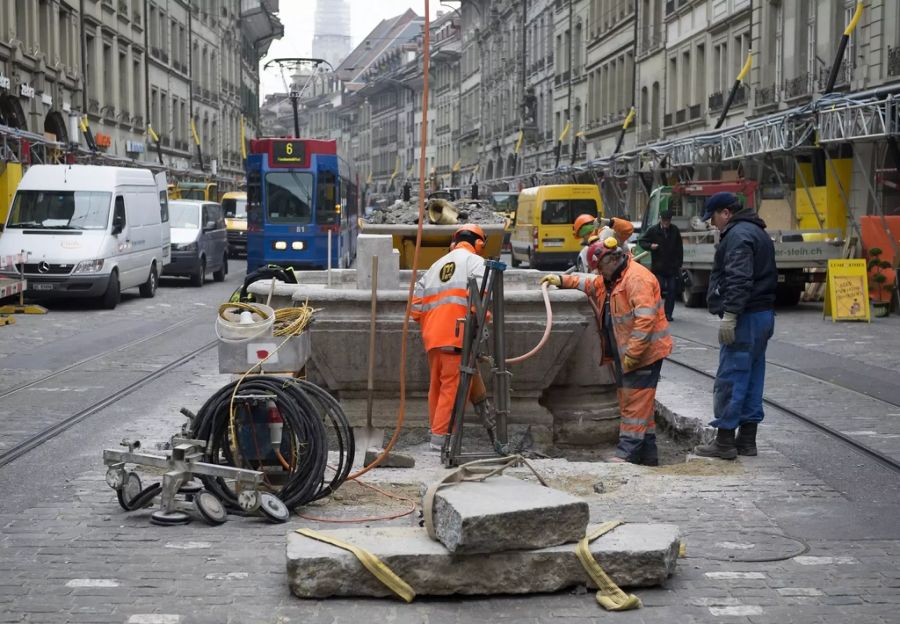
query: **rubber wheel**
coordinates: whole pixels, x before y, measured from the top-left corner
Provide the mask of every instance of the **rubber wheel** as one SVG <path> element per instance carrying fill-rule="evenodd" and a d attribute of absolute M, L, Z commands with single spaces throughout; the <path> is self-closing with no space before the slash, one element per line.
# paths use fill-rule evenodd
<path fill-rule="evenodd" d="M 143 489 L 140 477 L 136 472 L 131 471 L 126 474 L 124 485 L 116 490 L 118 502 L 124 511 L 130 511 L 133 509 L 130 504 L 131 501 L 136 499 Z"/>
<path fill-rule="evenodd" d="M 199 272 L 191 275 L 190 282 L 192 286 L 197 287 L 201 287 L 205 284 L 206 268 L 206 262 L 204 257 L 201 261 Z"/>
<path fill-rule="evenodd" d="M 162 526 L 181 525 L 189 523 L 191 519 L 189 515 L 181 511 L 167 512 L 161 510 L 157 510 L 151 514 L 150 521 L 154 524 Z"/>
<path fill-rule="evenodd" d="M 154 298 L 158 285 L 158 274 L 155 263 L 151 265 L 151 266 L 149 275 L 147 281 L 139 287 L 139 291 L 142 298 Z"/>
<path fill-rule="evenodd" d="M 287 522 L 290 516 L 290 511 L 282 501 L 273 494 L 266 492 L 260 493 L 260 502 L 259 511 L 266 519 L 273 523 L 283 523 Z"/>
<path fill-rule="evenodd" d="M 110 276 L 107 288 L 105 292 L 100 299 L 101 306 L 105 309 L 111 310 L 116 308 L 120 300 L 120 286 L 117 271 L 113 271 Z"/>
<path fill-rule="evenodd" d="M 539 269 L 539 267 L 533 250 L 529 250 L 528 256 L 529 258 L 529 268 L 534 269 Z"/>
<path fill-rule="evenodd" d="M 705 302 L 705 293 L 699 292 L 700 293 L 692 292 L 686 288 L 682 290 L 682 301 L 687 308 L 695 308 L 703 306 Z"/>
<path fill-rule="evenodd" d="M 144 489 L 135 497 L 128 502 L 131 510 L 135 510 L 143 508 L 149 505 L 152 501 L 162 490 L 162 483 L 157 482 Z"/>
<path fill-rule="evenodd" d="M 228 259 L 226 254 L 222 260 L 222 265 L 218 271 L 213 271 L 213 277 L 214 281 L 219 282 L 223 282 L 228 271 Z"/>
<path fill-rule="evenodd" d="M 195 481 L 190 481 L 179 487 L 178 492 L 180 494 L 191 495 L 196 494 L 203 491 L 203 486 L 199 483 Z"/>
<path fill-rule="evenodd" d="M 210 492 L 205 490 L 194 495 L 193 499 L 194 507 L 202 518 L 209 524 L 214 526 L 224 524 L 227 520 L 227 512 L 224 506 L 217 496 Z"/>

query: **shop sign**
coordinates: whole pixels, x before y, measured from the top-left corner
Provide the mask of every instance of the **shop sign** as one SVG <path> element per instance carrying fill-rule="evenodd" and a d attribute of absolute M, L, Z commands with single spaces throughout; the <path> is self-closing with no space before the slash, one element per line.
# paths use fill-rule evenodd
<path fill-rule="evenodd" d="M 49 94 L 45 93 L 41 94 L 41 99 L 43 104 L 48 106 L 52 106 L 52 98 Z"/>
<path fill-rule="evenodd" d="M 144 145 L 142 142 L 129 140 L 125 144 L 125 148 L 127 153 L 144 153 Z"/>
<path fill-rule="evenodd" d="M 4 89 L 9 90 L 11 83 L 10 78 L 0 73 L 0 88 Z"/>
<path fill-rule="evenodd" d="M 20 96 L 28 98 L 33 98 L 35 94 L 34 88 L 24 83 L 20 85 Z"/>
<path fill-rule="evenodd" d="M 102 147 L 106 148 L 111 145 L 111 136 L 107 134 L 101 133 L 98 132 L 95 136 L 95 142 L 98 147 Z"/>

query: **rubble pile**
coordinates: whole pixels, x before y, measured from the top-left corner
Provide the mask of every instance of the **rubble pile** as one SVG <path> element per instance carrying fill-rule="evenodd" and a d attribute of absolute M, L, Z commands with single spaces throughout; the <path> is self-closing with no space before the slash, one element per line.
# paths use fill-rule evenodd
<path fill-rule="evenodd" d="M 364 221 L 373 224 L 396 224 L 413 225 L 418 224 L 418 201 L 405 202 L 398 200 L 392 204 L 382 207 L 377 207 Z M 461 224 L 470 223 L 487 224 L 504 222 L 504 215 L 496 213 L 487 201 L 481 200 L 462 199 L 451 203 L 457 212 L 457 223 Z M 431 223 L 428 219 L 429 208 L 437 202 L 446 202 L 447 200 L 434 198 L 428 200 L 426 204 L 426 223 Z"/>

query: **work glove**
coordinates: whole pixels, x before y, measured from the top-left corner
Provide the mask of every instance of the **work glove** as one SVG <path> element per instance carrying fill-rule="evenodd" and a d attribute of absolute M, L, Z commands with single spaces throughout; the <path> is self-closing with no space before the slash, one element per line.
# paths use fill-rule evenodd
<path fill-rule="evenodd" d="M 737 321 L 737 314 L 725 311 L 723 317 L 720 322 L 718 334 L 718 340 L 721 345 L 732 345 L 735 341 L 735 336 Z"/>
<path fill-rule="evenodd" d="M 623 357 L 623 366 L 624 372 L 629 372 L 637 368 L 639 363 L 639 359 L 631 356 L 626 352 Z"/>
<path fill-rule="evenodd" d="M 560 288 L 561 286 L 561 276 L 554 274 L 549 274 L 541 277 L 540 284 L 542 285 L 546 283 L 555 287 Z"/>

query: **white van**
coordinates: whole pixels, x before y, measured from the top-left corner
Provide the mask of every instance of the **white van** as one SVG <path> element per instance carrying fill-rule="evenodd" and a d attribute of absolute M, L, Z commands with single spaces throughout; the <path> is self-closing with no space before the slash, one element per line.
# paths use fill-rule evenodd
<path fill-rule="evenodd" d="M 167 207 L 161 199 L 158 182 L 150 170 L 144 169 L 81 165 L 35 165 L 28 169 L 18 187 L 0 241 L 0 255 L 28 253 L 24 274 L 28 283 L 27 296 L 35 298 L 95 297 L 104 308 L 113 309 L 119 301 L 121 290 L 138 287 L 143 297 L 153 297 L 167 255 L 170 238 Z"/>

